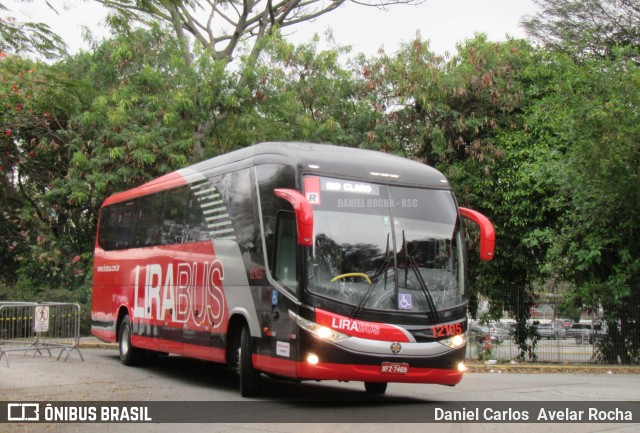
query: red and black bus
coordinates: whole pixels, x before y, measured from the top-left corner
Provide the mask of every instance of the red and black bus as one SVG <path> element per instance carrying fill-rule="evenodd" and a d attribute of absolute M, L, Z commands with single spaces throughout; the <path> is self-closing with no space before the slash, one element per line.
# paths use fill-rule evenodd
<path fill-rule="evenodd" d="M 437 170 L 417 162 L 375 151 L 306 143 L 263 143 L 225 154 L 160 177 L 137 188 L 109 196 L 101 208 L 95 247 L 92 302 L 92 333 L 102 340 L 119 343 L 120 356 L 124 365 L 139 364 L 158 353 L 176 354 L 237 366 L 243 397 L 259 393 L 261 374 L 297 380 L 363 381 L 368 392 L 383 393 L 389 381 L 454 385 L 463 377 L 466 341 L 467 267 L 462 216 L 479 224 L 481 258 L 489 261 L 493 257 L 494 231 L 488 219 L 474 211 L 459 207 L 447 179 Z"/>

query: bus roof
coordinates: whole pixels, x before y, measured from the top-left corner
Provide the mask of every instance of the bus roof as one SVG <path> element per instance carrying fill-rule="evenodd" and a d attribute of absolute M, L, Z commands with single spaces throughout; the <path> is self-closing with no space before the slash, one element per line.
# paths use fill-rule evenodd
<path fill-rule="evenodd" d="M 200 179 L 204 176 L 227 172 L 262 164 L 284 164 L 294 166 L 298 172 L 330 177 L 345 178 L 374 182 L 442 189 L 451 189 L 443 174 L 431 167 L 416 161 L 377 151 L 332 145 L 297 142 L 267 142 L 257 144 L 208 159 L 160 177 L 128 191 L 114 194 L 105 201 L 103 206 L 190 183 L 189 176 L 195 176 Z"/>

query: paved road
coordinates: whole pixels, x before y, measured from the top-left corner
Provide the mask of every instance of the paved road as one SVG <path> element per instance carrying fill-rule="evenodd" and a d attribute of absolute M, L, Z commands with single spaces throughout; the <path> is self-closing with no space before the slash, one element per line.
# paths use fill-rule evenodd
<path fill-rule="evenodd" d="M 153 367 L 129 368 L 121 365 L 114 350 L 96 349 L 83 349 L 84 363 L 74 354 L 70 362 L 56 362 L 55 358 L 12 355 L 10 368 L 2 361 L 0 375 L 1 400 L 22 401 L 174 401 L 233 402 L 237 411 L 247 411 L 247 420 L 256 420 L 254 410 L 261 408 L 276 416 L 281 413 L 280 422 L 190 424 L 189 429 L 216 432 L 354 432 L 353 424 L 346 423 L 352 419 L 358 423 L 357 431 L 373 432 L 456 431 L 478 432 L 504 430 L 557 432 L 640 431 L 640 419 L 632 424 L 408 424 L 401 422 L 407 419 L 415 421 L 414 411 L 449 402 L 508 402 L 627 401 L 640 399 L 640 374 L 563 374 L 468 373 L 457 387 L 391 384 L 386 394 L 378 397 L 365 394 L 361 383 L 343 383 L 331 382 L 298 384 L 265 379 L 266 391 L 256 404 L 248 403 L 238 393 L 237 376 L 228 368 L 205 362 L 178 357 L 161 358 Z M 184 431 L 171 424 L 99 424 L 90 426 L 92 431 L 118 432 L 139 431 Z M 43 431 L 52 432 L 87 431 L 87 424 L 14 425 L 0 424 L 0 431 Z M 322 409 L 329 419 L 334 416 L 343 422 L 334 424 L 286 424 L 287 416 L 316 415 Z M 379 420 L 386 410 L 390 415 L 388 423 L 362 423 L 363 420 Z M 333 401 L 332 411 L 314 406 L 317 401 Z"/>

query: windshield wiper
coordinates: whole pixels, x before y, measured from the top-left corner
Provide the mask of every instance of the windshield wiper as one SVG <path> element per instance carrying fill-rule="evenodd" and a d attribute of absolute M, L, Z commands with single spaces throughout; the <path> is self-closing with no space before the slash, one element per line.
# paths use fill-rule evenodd
<path fill-rule="evenodd" d="M 379 280 L 381 275 L 384 274 L 384 287 L 386 290 L 387 282 L 387 277 L 390 260 L 389 257 L 389 234 L 387 234 L 387 241 L 386 245 L 385 258 L 374 274 L 371 279 L 372 283 L 367 290 L 367 291 L 357 306 L 352 315 L 352 319 L 354 319 L 359 315 L 363 308 L 366 302 L 369 298 L 373 292 L 375 287 Z"/>
<path fill-rule="evenodd" d="M 408 251 L 404 230 L 402 231 L 404 256 L 405 262 L 405 288 L 408 275 L 408 264 L 412 267 L 416 276 L 417 281 L 425 296 L 431 312 L 434 323 L 439 323 L 439 316 L 437 308 L 430 291 L 420 272 L 414 257 Z"/>

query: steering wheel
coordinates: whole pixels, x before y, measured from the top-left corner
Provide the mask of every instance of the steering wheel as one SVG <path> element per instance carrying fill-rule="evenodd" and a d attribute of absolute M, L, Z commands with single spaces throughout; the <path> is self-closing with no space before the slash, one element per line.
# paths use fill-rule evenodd
<path fill-rule="evenodd" d="M 346 273 L 336 276 L 329 281 L 334 282 L 338 280 L 351 277 L 361 277 L 365 279 L 369 284 L 372 284 L 372 282 L 368 275 L 367 275 L 363 273 L 355 272 L 357 273 Z"/>

